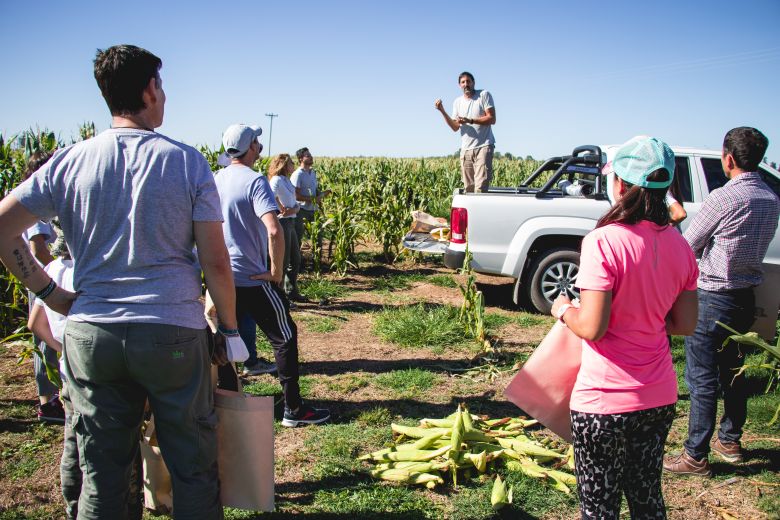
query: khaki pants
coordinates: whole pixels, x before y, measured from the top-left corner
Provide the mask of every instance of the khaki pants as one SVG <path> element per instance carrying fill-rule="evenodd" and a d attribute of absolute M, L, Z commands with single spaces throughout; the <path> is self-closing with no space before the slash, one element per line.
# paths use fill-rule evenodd
<path fill-rule="evenodd" d="M 483 147 L 465 150 L 461 150 L 461 155 L 462 179 L 464 184 L 465 192 L 483 192 L 487 191 L 493 174 L 492 162 L 495 145 L 489 145 Z"/>

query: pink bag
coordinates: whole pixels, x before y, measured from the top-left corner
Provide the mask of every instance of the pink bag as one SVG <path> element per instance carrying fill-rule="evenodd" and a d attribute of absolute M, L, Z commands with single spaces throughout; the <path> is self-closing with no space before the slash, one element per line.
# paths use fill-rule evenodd
<path fill-rule="evenodd" d="M 572 441 L 569 403 L 581 362 L 582 340 L 561 322 L 557 321 L 504 391 L 506 398 L 568 442 Z"/>

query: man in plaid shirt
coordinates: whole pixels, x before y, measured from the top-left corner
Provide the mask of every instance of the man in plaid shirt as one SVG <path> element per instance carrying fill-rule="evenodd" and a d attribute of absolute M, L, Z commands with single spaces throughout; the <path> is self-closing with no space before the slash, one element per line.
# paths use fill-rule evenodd
<path fill-rule="evenodd" d="M 711 476 L 708 458 L 710 443 L 714 431 L 719 386 L 723 394 L 724 412 L 712 450 L 727 462 L 741 462 L 743 458 L 740 441 L 747 410 L 747 399 L 742 376 L 734 379 L 735 370 L 744 363 L 735 344 L 721 346 L 730 333 L 715 323 L 719 321 L 741 332 L 747 332 L 754 320 L 755 304 L 753 289 L 763 281 L 762 262 L 777 228 L 780 214 L 780 200 L 756 171 L 768 146 L 768 139 L 755 128 L 739 127 L 728 132 L 724 139 L 722 157 L 723 170 L 730 180 L 722 187 L 712 191 L 684 235 L 696 255 L 701 257 L 698 286 L 699 312 L 697 327 L 693 335 L 685 339 L 686 360 L 685 379 L 690 391 L 690 410 L 688 436 L 681 454 L 664 460 L 664 468 L 672 473 Z"/>

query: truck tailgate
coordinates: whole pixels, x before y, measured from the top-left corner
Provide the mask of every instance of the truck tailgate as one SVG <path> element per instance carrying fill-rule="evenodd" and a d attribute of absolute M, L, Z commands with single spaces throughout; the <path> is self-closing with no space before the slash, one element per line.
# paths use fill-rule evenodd
<path fill-rule="evenodd" d="M 402 244 L 407 249 L 428 254 L 444 254 L 445 251 L 449 243 L 448 241 L 440 241 L 434 238 L 428 232 L 409 232 L 403 237 Z"/>

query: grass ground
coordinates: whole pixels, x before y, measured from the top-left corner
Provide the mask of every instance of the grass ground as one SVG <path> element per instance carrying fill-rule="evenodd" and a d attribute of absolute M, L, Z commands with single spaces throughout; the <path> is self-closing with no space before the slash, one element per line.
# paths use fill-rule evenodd
<path fill-rule="evenodd" d="M 372 261 L 373 255 L 363 254 L 359 271 L 342 278 L 302 279 L 302 292 L 311 299 L 293 312 L 299 331 L 303 378 L 300 385 L 307 401 L 330 408 L 334 418 L 330 425 L 293 429 L 281 428 L 280 386 L 272 376 L 253 376 L 244 381 L 246 392 L 277 397 L 275 451 L 276 512 L 268 515 L 226 508 L 228 519 L 272 518 L 363 518 L 398 519 L 578 518 L 577 499 L 552 490 L 545 483 L 510 472 L 505 475 L 514 489 L 515 505 L 496 514 L 490 507 L 490 482 L 474 478 L 455 489 L 448 484 L 433 491 L 376 482 L 360 471 L 357 455 L 379 448 L 390 441 L 390 422 L 412 424 L 424 417 L 442 417 L 452 412 L 459 401 L 467 403 L 472 412 L 497 417 L 517 415 L 520 411 L 503 399 L 502 391 L 513 375 L 512 364 L 527 357 L 549 329 L 552 318 L 518 310 L 510 302 L 512 285 L 508 280 L 482 276 L 477 280 L 486 297 L 488 328 L 499 339 L 507 358 L 496 373 L 464 371 L 480 349 L 453 325 L 453 311 L 462 301 L 456 282 L 464 281 L 436 263 L 403 262 L 390 266 Z M 0 520 L 23 518 L 61 518 L 57 463 L 60 452 L 60 427 L 39 425 L 34 419 L 35 391 L 30 364 L 16 365 L 17 346 L 0 346 Z M 760 373 L 749 374 L 752 390 L 745 436 L 748 460 L 739 466 L 715 462 L 713 479 L 663 477 L 664 490 L 670 518 L 780 518 L 780 430 L 766 425 L 780 399 L 778 393 L 763 395 L 765 380 Z M 682 376 L 684 355 L 680 338 L 674 338 L 673 355 L 680 378 L 680 403 L 666 451 L 680 450 L 687 424 L 688 394 Z M 266 357 L 271 355 L 267 342 L 259 341 L 258 348 Z"/>

